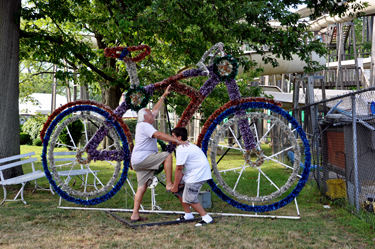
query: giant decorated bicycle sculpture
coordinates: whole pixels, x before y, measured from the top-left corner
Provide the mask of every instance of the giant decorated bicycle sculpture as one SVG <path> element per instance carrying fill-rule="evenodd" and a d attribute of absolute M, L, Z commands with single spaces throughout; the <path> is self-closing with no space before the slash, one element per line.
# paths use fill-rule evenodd
<path fill-rule="evenodd" d="M 114 110 L 96 101 L 82 100 L 69 103 L 59 108 L 50 115 L 41 132 L 43 143 L 42 163 L 47 177 L 57 193 L 67 201 L 87 205 L 95 205 L 110 199 L 120 190 L 127 178 L 133 141 L 130 131 L 121 116 L 129 109 L 137 111 L 147 105 L 151 96 L 171 85 L 170 90 L 187 96 L 191 99 L 177 126 L 186 126 L 200 105 L 219 83 L 224 82 L 228 90 L 230 101 L 218 109 L 207 119 L 198 138 L 197 145 L 201 147 L 206 156 L 210 148 L 211 165 L 217 182 L 209 179 L 208 183 L 214 192 L 224 201 L 235 207 L 245 211 L 264 212 L 278 209 L 290 203 L 299 193 L 307 182 L 310 166 L 310 148 L 304 132 L 296 120 L 281 108 L 281 104 L 271 99 L 256 97 L 242 98 L 235 79 L 238 67 L 237 63 L 231 56 L 224 53 L 222 42 L 213 46 L 203 55 L 196 68 L 184 71 L 157 83 L 140 87 L 135 64 L 150 54 L 151 50 L 147 45 L 126 47 L 105 48 L 106 57 L 117 58 L 125 62 L 130 79 L 131 86 L 126 95 L 126 100 Z M 74 186 L 57 172 L 62 168 L 72 171 L 81 165 L 86 169 L 85 181 L 95 180 L 97 184 L 93 187 L 84 187 Z M 76 157 L 69 163 L 60 165 L 53 153 L 61 149 L 61 145 L 77 151 Z M 228 161 L 224 159 L 217 163 L 217 158 L 225 145 L 229 133 L 235 141 L 230 147 L 235 149 Z M 70 125 L 79 119 L 84 125 L 84 135 L 79 142 L 75 142 L 69 129 Z M 279 151 L 272 150 L 264 144 L 274 132 L 278 132 L 282 146 L 278 146 Z M 183 80 L 195 77 L 206 77 L 207 79 L 199 90 L 181 82 Z M 294 165 L 290 166 L 283 162 L 281 155 L 291 150 L 295 155 Z M 303 169 L 300 168 L 301 153 L 296 133 L 301 140 L 305 149 L 305 165 Z M 63 144 L 59 138 L 64 131 L 72 142 Z M 171 143 L 165 150 L 172 152 L 176 147 Z M 141 51 L 136 57 L 130 57 L 130 52 Z M 204 61 L 211 56 L 207 67 Z"/>

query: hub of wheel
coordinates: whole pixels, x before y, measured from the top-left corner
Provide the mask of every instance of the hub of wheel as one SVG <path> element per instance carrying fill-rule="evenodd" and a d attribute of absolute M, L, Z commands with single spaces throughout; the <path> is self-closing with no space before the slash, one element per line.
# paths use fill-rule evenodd
<path fill-rule="evenodd" d="M 243 154 L 243 156 L 247 164 L 251 167 L 255 168 L 259 167 L 265 162 L 266 158 L 264 153 L 263 150 L 254 148 L 253 149 L 244 151 Z M 258 158 L 254 161 L 251 161 L 251 156 L 255 156 Z"/>
<path fill-rule="evenodd" d="M 90 155 L 85 152 L 87 151 L 83 149 L 78 149 L 76 155 L 77 161 L 81 164 L 85 164 L 83 165 L 89 164 L 89 163 L 91 160 Z M 87 156 L 86 158 L 82 157 L 86 154 Z"/>

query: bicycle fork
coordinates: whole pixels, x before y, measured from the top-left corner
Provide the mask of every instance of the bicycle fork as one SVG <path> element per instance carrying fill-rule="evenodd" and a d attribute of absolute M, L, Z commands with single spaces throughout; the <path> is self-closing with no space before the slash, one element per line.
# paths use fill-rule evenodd
<path fill-rule="evenodd" d="M 255 148 L 257 144 L 255 140 L 255 138 L 250 128 L 249 121 L 246 119 L 242 119 L 238 121 L 238 125 L 244 142 L 245 148 L 246 150 L 250 150 Z M 229 95 L 231 101 L 238 101 L 241 99 L 241 95 L 237 84 L 235 79 L 230 79 L 232 80 L 225 81 Z M 246 110 L 238 109 L 235 113 L 236 116 L 241 116 L 239 117 L 246 115 Z"/>

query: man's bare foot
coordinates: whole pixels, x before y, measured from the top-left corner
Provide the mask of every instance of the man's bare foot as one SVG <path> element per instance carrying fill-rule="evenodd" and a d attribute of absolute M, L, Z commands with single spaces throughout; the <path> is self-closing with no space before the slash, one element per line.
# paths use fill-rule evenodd
<path fill-rule="evenodd" d="M 146 221 L 149 219 L 147 217 L 143 217 L 139 216 L 140 217 L 136 219 L 132 219 L 132 217 L 130 222 L 133 222 L 131 223 L 141 221 Z"/>
<path fill-rule="evenodd" d="M 172 186 L 173 188 L 173 182 L 172 184 L 166 185 L 166 190 L 168 193 L 171 192 Z"/>

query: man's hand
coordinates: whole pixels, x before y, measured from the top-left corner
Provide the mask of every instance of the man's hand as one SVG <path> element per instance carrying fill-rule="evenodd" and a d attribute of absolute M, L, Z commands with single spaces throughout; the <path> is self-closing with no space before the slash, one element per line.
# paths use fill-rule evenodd
<path fill-rule="evenodd" d="M 176 165 L 175 172 L 175 176 L 174 183 L 172 187 L 171 192 L 175 193 L 178 192 L 179 186 L 181 182 L 181 180 L 183 176 L 182 169 L 183 171 L 183 165 Z"/>
<path fill-rule="evenodd" d="M 189 146 L 190 143 L 187 141 L 177 140 L 179 141 L 175 144 L 179 145 L 183 145 L 181 146 L 185 147 Z"/>
<path fill-rule="evenodd" d="M 161 96 L 165 97 L 169 95 L 170 91 L 171 84 L 170 86 L 169 84 L 165 91 L 163 95 Z"/>
<path fill-rule="evenodd" d="M 178 184 L 174 184 L 172 188 L 171 187 L 171 192 L 174 193 L 178 192 Z"/>

